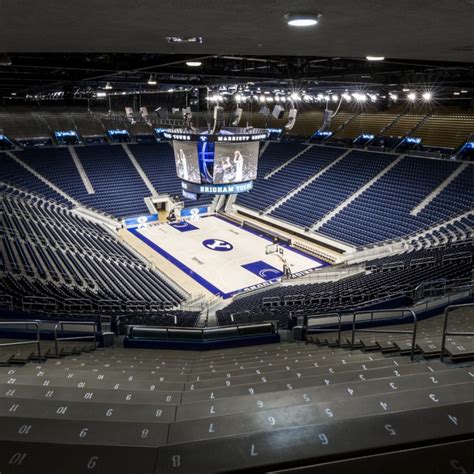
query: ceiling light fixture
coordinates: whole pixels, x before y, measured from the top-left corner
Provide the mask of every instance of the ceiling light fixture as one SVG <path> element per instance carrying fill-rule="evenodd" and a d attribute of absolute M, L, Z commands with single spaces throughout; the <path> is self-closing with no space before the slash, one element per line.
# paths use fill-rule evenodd
<path fill-rule="evenodd" d="M 294 101 L 299 101 L 300 99 L 300 98 L 299 94 L 298 94 L 294 92 L 294 93 L 291 94 L 290 98 Z"/>
<path fill-rule="evenodd" d="M 203 42 L 203 37 L 198 36 L 196 37 L 191 37 L 171 36 L 167 36 L 166 39 L 168 43 L 193 43 L 202 44 Z"/>
<path fill-rule="evenodd" d="M 369 61 L 382 61 L 386 58 L 383 56 L 375 56 L 369 55 L 365 58 Z"/>
<path fill-rule="evenodd" d="M 202 64 L 202 62 L 200 61 L 187 61 L 186 64 L 189 67 L 200 67 Z"/>
<path fill-rule="evenodd" d="M 150 76 L 148 80 L 148 84 L 151 85 L 156 85 L 157 83 L 156 76 L 157 75 L 152 73 L 151 75 L 150 73 Z"/>
<path fill-rule="evenodd" d="M 111 84 L 109 83 L 111 82 L 107 82 L 104 88 L 104 89 L 109 90 L 111 90 L 113 88 Z"/>
<path fill-rule="evenodd" d="M 6 54 L 2 53 L 1 55 L 0 53 L 0 66 L 10 66 L 12 65 L 12 61 L 10 57 Z"/>
<path fill-rule="evenodd" d="M 296 27 L 307 27 L 316 25 L 319 21 L 322 16 L 320 13 L 288 13 L 284 15 L 287 21 L 288 25 Z"/>

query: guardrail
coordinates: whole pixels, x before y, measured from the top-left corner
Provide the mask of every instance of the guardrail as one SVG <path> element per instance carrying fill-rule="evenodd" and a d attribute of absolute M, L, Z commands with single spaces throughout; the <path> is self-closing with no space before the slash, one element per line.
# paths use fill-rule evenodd
<path fill-rule="evenodd" d="M 332 318 L 336 317 L 338 326 L 337 333 L 337 346 L 340 347 L 341 339 L 342 322 L 342 318 L 341 314 L 337 312 L 332 312 L 334 313 L 329 313 L 314 315 L 313 314 L 314 318 L 321 319 Z M 309 328 L 308 324 L 308 320 L 313 318 L 312 316 L 304 315 L 303 318 L 303 327 Z M 319 328 L 319 327 L 315 329 L 319 332 L 334 332 L 334 328 Z"/>
<path fill-rule="evenodd" d="M 445 279 L 436 280 L 420 283 L 413 291 L 412 296 L 415 301 L 419 301 L 434 296 L 442 296 L 445 294 L 454 292 L 458 290 L 473 288 L 474 286 L 474 281 L 464 278 L 460 279 L 451 279 L 453 280 Z"/>
<path fill-rule="evenodd" d="M 279 333 L 277 321 L 266 321 L 255 323 L 247 323 L 231 325 L 198 328 L 194 327 L 190 328 L 182 327 L 155 326 L 132 325 L 128 328 L 127 335 L 130 339 L 148 337 L 152 339 L 172 340 L 183 339 L 190 339 L 206 341 L 215 339 L 219 336 L 224 337 L 228 337 L 231 335 L 255 335 L 267 333 L 275 334 Z M 260 332 L 261 328 L 269 330 Z M 252 329 L 257 331 L 252 333 Z M 193 333 L 196 337 L 192 337 Z M 235 331 L 232 334 L 231 330 Z"/>
<path fill-rule="evenodd" d="M 416 339 L 417 325 L 418 321 L 415 313 L 412 309 L 406 308 L 405 309 L 393 310 L 394 309 L 385 310 L 363 311 L 355 312 L 353 315 L 352 326 L 351 345 L 351 349 L 355 348 L 354 347 L 355 337 L 356 332 L 376 333 L 395 334 L 408 334 L 412 335 L 411 356 L 411 360 L 414 360 L 415 346 Z M 356 320 L 358 315 L 366 314 L 370 314 L 370 318 L 369 322 L 371 323 L 375 320 L 373 318 L 374 314 L 392 313 L 395 311 L 402 311 L 401 317 L 404 317 L 405 312 L 408 312 L 412 316 L 414 324 L 413 330 L 403 330 L 385 329 L 381 330 L 377 329 L 356 329 Z M 367 323 L 367 320 L 363 321 Z"/>
<path fill-rule="evenodd" d="M 0 321 L 0 326 L 23 326 L 28 327 L 28 325 L 32 325 L 36 327 L 36 341 L 20 341 L 8 343 L 0 343 L 0 347 L 16 346 L 23 345 L 27 345 L 36 344 L 38 353 L 38 360 L 41 361 L 41 354 L 40 331 L 40 326 L 38 322 L 30 321 Z"/>
<path fill-rule="evenodd" d="M 11 311 L 13 311 L 13 298 L 11 295 L 1 294 L 0 295 L 0 308 L 6 308 Z"/>
<path fill-rule="evenodd" d="M 442 362 L 444 358 L 445 348 L 446 336 L 474 336 L 474 332 L 470 331 L 457 331 L 449 332 L 447 329 L 448 321 L 448 317 L 451 312 L 458 309 L 463 308 L 474 308 L 474 303 L 465 304 L 453 305 L 446 307 L 444 314 L 442 338 L 440 355 L 440 359 Z"/>
<path fill-rule="evenodd" d="M 88 321 L 60 321 L 55 324 L 54 330 L 54 334 L 55 352 L 56 358 L 59 358 L 59 342 L 63 341 L 72 340 L 76 340 L 93 339 L 94 343 L 94 350 L 97 349 L 97 323 Z M 93 334 L 88 336 L 82 336 L 64 337 L 58 338 L 58 327 L 61 326 L 61 331 L 64 332 L 64 325 L 70 325 L 93 326 Z"/>

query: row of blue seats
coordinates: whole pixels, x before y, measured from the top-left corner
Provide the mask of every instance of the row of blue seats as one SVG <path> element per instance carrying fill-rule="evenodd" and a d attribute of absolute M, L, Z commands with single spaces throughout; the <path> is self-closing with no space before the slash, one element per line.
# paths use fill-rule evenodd
<path fill-rule="evenodd" d="M 474 251 L 472 245 L 467 244 L 463 247 L 451 246 L 440 249 L 432 249 L 411 252 L 408 256 L 398 255 L 384 258 L 374 262 L 374 266 L 382 266 L 389 263 L 407 260 L 406 264 L 385 272 L 375 272 L 357 275 L 337 281 L 315 284 L 306 284 L 276 287 L 236 299 L 228 306 L 217 312 L 218 324 L 230 324 L 232 314 L 235 322 L 239 322 L 239 312 L 250 311 L 254 320 L 265 320 L 272 319 L 267 310 L 273 308 L 280 315 L 287 315 L 296 309 L 304 309 L 309 312 L 348 311 L 365 305 L 378 299 L 404 296 L 412 298 L 415 287 L 423 283 L 443 279 L 450 281 L 469 280 L 471 276 Z M 430 265 L 410 266 L 410 261 L 434 256 L 434 260 Z M 467 254 L 464 259 L 453 262 L 442 258 L 463 251 Z"/>
<path fill-rule="evenodd" d="M 89 194 L 70 153 L 67 148 L 50 148 L 28 149 L 15 152 L 19 158 L 70 196 L 84 205 L 119 218 L 149 213 L 143 199 L 151 194 L 121 145 L 76 147 L 75 150 L 95 193 Z M 181 196 L 181 184 L 176 174 L 173 151 L 169 143 L 161 144 L 141 144 L 129 145 L 132 152 L 155 188 L 160 193 L 167 193 L 173 196 Z M 24 169 L 23 179 L 15 183 L 61 202 L 67 201 L 38 179 L 41 186 L 37 185 L 35 176 Z M 185 205 L 189 207 L 195 205 L 209 205 L 213 196 L 203 196 L 197 202 L 185 200 Z M 6 173 L 3 180 L 10 182 L 10 173 Z"/>
<path fill-rule="evenodd" d="M 448 219 L 473 207 L 474 202 L 473 177 L 473 166 L 469 166 L 435 198 L 432 202 L 415 216 L 411 211 L 456 170 L 461 164 L 454 162 L 412 157 L 407 156 L 398 164 L 377 182 L 319 229 L 320 233 L 358 246 L 412 234 Z"/>
<path fill-rule="evenodd" d="M 272 216 L 284 219 L 302 227 L 310 227 L 355 192 L 362 186 L 379 173 L 395 159 L 395 155 L 372 153 L 354 150 L 315 180 L 309 185 L 271 213 Z"/>
<path fill-rule="evenodd" d="M 39 195 L 63 204 L 69 206 L 72 204 L 70 202 L 22 166 L 6 153 L 0 153 L 0 182 L 12 185 Z"/>
<path fill-rule="evenodd" d="M 237 203 L 245 206 L 249 206 L 255 209 L 263 210 L 272 205 L 285 196 L 290 192 L 305 182 L 312 176 L 328 165 L 342 154 L 343 150 L 339 149 L 322 149 L 318 147 L 312 147 L 290 162 L 283 168 L 267 179 L 261 179 L 256 182 L 253 190 L 250 194 L 239 196 Z"/>
<path fill-rule="evenodd" d="M 19 201 L 18 197 L 4 196 L 2 203 L 4 211 L 0 222 L 1 244 L 1 270 L 15 280 L 27 276 L 31 285 L 38 284 L 34 293 L 8 293 L 8 288 L 0 289 L 13 297 L 19 305 L 24 296 L 47 296 L 52 292 L 42 293 L 44 285 L 70 289 L 74 294 L 91 299 L 110 299 L 126 301 L 142 300 L 147 301 L 162 301 L 176 307 L 184 298 L 184 294 L 173 287 L 155 271 L 149 269 L 116 239 L 98 225 L 91 223 L 91 227 L 81 224 L 85 219 L 79 218 L 67 209 L 42 200 Z"/>

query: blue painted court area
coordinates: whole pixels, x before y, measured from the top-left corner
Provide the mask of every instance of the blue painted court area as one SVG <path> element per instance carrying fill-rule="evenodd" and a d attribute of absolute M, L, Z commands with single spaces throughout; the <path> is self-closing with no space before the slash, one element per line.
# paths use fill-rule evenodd
<path fill-rule="evenodd" d="M 199 228 L 190 223 L 186 221 L 182 221 L 182 222 L 171 223 L 168 225 L 181 232 L 187 232 L 197 230 Z"/>
<path fill-rule="evenodd" d="M 283 273 L 283 263 L 282 256 L 278 254 L 266 254 L 266 249 L 270 242 L 267 238 L 216 217 L 212 216 L 195 221 L 160 225 L 128 230 L 155 251 L 212 293 L 227 299 L 240 291 L 267 285 L 280 279 Z M 284 247 L 284 257 L 293 273 L 302 273 L 311 271 L 327 264 L 300 251 Z"/>
<path fill-rule="evenodd" d="M 264 261 L 258 261 L 245 264 L 241 266 L 246 269 L 252 273 L 267 281 L 280 277 L 283 275 L 282 271 L 272 266 Z"/>

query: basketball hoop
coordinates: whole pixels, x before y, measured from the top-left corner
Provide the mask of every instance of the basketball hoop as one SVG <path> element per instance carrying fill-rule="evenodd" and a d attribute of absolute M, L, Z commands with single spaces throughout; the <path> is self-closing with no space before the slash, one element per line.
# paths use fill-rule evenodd
<path fill-rule="evenodd" d="M 279 253 L 279 248 L 281 247 L 277 244 L 270 244 L 266 246 L 265 253 L 267 255 L 277 253 Z"/>

